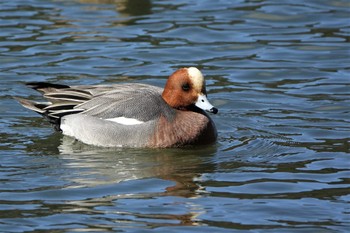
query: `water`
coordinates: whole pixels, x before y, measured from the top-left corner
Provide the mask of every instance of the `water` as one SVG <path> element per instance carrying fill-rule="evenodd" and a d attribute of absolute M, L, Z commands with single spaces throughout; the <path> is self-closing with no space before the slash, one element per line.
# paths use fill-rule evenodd
<path fill-rule="evenodd" d="M 350 2 L 346 0 L 271 1 L 183 1 L 89 0 L 71 1 L 16 0 L 0 2 L 0 152 L 0 228 L 2 232 L 74 232 L 78 231 L 127 232 L 157 231 L 164 232 L 346 232 L 350 229 L 350 146 L 350 75 L 349 68 Z M 21 107 L 10 96 L 27 97 L 34 100 L 39 96 L 23 86 L 26 81 L 46 81 L 71 85 L 80 84 L 106 84 L 126 82 L 140 82 L 163 86 L 168 75 L 176 69 L 184 66 L 195 66 L 200 68 L 206 76 L 210 101 L 220 110 L 217 115 L 212 116 L 217 125 L 219 136 L 217 144 L 205 147 L 161 150 L 139 149 L 105 149 L 88 146 L 54 132 L 44 120 L 34 113 Z"/>

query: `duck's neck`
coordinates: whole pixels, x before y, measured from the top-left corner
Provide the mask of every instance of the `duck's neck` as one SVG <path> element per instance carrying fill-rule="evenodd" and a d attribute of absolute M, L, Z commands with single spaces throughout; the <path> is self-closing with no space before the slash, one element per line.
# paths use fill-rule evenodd
<path fill-rule="evenodd" d="M 179 98 L 176 98 L 176 92 L 172 91 L 168 91 L 165 87 L 165 89 L 162 94 L 162 97 L 165 102 L 170 106 L 173 108 L 178 109 L 180 109 L 182 105 L 181 102 Z"/>

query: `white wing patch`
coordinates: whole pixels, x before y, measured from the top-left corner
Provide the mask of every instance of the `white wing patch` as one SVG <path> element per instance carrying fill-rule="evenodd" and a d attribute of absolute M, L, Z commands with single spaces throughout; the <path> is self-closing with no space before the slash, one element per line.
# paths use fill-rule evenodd
<path fill-rule="evenodd" d="M 118 118 L 114 118 L 104 119 L 106 120 L 118 123 L 124 125 L 136 125 L 144 123 L 143 121 L 139 121 L 139 120 L 132 118 L 120 117 L 116 117 Z"/>

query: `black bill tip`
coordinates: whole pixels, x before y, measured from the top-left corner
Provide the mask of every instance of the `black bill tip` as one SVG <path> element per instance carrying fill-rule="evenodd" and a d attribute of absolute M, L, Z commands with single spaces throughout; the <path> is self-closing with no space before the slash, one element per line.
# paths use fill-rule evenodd
<path fill-rule="evenodd" d="M 210 109 L 209 112 L 215 114 L 219 113 L 218 112 L 218 109 L 214 107 Z"/>

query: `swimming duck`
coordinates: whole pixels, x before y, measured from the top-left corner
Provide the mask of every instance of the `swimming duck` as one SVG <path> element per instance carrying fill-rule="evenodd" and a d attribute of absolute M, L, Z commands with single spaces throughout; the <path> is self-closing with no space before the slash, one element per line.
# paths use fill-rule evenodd
<path fill-rule="evenodd" d="M 44 116 L 53 126 L 55 130 L 60 131 L 65 135 L 73 137 L 87 144 L 106 147 L 147 147 L 154 148 L 179 147 L 188 145 L 209 144 L 215 142 L 217 135 L 215 124 L 206 112 L 215 114 L 219 111 L 209 103 L 207 96 L 204 77 L 200 71 L 194 67 L 179 69 L 169 76 L 164 89 L 152 85 L 144 84 L 86 85 L 71 86 L 41 82 L 31 82 L 26 85 L 41 93 L 49 102 L 36 102 L 21 98 L 16 98 L 23 106 Z"/>

